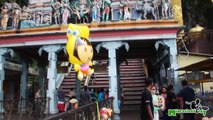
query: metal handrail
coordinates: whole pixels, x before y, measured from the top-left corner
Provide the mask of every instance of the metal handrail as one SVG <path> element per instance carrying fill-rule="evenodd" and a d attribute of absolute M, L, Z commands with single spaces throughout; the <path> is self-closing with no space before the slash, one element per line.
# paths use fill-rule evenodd
<path fill-rule="evenodd" d="M 39 119 L 44 118 L 49 116 L 49 110 L 50 98 L 44 97 L 39 97 L 41 98 L 24 99 L 23 98 L 19 99 L 8 100 L 0 101 L 0 103 L 3 110 L 4 107 L 4 112 L 0 114 L 2 114 L 4 115 L 4 119 L 8 120 L 17 119 Z"/>
<path fill-rule="evenodd" d="M 103 108 L 104 107 L 113 109 L 113 99 L 115 98 L 111 97 L 110 98 L 102 100 L 102 101 L 90 103 L 90 104 L 83 106 L 80 107 L 74 110 L 68 111 L 54 115 L 47 118 L 44 120 L 98 120 L 98 116 L 99 117 L 97 113 L 98 113 L 100 108 Z M 97 107 L 97 102 L 98 104 L 99 108 L 98 110 Z"/>
<path fill-rule="evenodd" d="M 56 82 L 57 80 L 56 87 L 58 90 L 65 77 L 66 76 L 70 73 L 73 66 L 72 64 L 71 64 L 68 69 L 68 73 L 62 74 L 57 74 L 57 78 Z M 62 64 L 63 64 L 63 63 L 62 62 Z"/>

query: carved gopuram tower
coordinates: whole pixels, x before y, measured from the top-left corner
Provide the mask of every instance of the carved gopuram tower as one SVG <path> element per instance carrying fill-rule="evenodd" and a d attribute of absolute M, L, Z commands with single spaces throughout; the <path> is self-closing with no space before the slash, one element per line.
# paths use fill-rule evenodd
<path fill-rule="evenodd" d="M 33 14 L 34 20 L 36 15 L 41 17 L 41 19 L 49 19 L 49 20 L 51 24 L 52 19 L 51 21 L 52 15 L 52 9 L 51 4 L 52 6 L 52 0 L 29 0 L 29 7 Z"/>

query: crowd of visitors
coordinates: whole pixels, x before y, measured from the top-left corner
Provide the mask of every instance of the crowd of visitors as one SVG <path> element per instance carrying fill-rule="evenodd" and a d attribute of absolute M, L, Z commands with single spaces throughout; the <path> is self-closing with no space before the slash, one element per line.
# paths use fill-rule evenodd
<path fill-rule="evenodd" d="M 186 104 L 195 100 L 195 93 L 193 89 L 189 87 L 187 81 L 185 80 L 182 81 L 182 87 L 183 87 L 178 94 L 175 94 L 174 91 L 173 85 L 169 85 L 166 87 L 162 87 L 161 91 L 157 90 L 153 83 L 153 81 L 151 78 L 147 78 L 146 81 L 146 88 L 143 90 L 141 102 L 141 120 L 160 120 L 158 119 L 162 118 L 162 120 L 176 120 L 180 119 L 187 120 L 195 120 L 195 114 L 191 113 L 185 114 L 187 113 L 181 114 L 177 114 L 177 116 L 169 116 L 168 114 L 168 110 L 171 109 L 191 109 L 189 104 Z"/>
<path fill-rule="evenodd" d="M 57 105 L 59 112 L 62 112 L 72 110 L 78 108 L 79 106 L 83 106 L 96 101 L 100 101 L 105 99 L 109 97 L 109 93 L 108 89 L 104 90 L 104 88 L 92 89 L 88 89 L 88 86 L 84 86 L 80 94 L 80 98 L 77 98 L 77 95 L 75 89 L 71 88 L 67 96 L 68 96 L 67 100 L 64 93 L 61 88 L 57 91 L 58 95 L 58 105 Z"/>

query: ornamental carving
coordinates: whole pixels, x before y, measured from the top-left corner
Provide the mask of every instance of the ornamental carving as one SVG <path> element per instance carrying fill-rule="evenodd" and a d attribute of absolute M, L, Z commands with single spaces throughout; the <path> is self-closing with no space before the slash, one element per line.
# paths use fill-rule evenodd
<path fill-rule="evenodd" d="M 17 3 L 4 3 L 0 10 L 0 30 L 14 29 L 28 28 L 44 26 L 58 24 L 79 23 L 102 22 L 124 21 L 129 20 L 129 21 L 133 20 L 147 20 L 145 19 L 154 20 L 161 20 L 174 19 L 178 21 L 182 25 L 182 17 L 181 0 L 71 0 L 39 0 L 39 6 L 34 0 L 30 0 L 28 8 L 27 6 L 20 7 Z"/>

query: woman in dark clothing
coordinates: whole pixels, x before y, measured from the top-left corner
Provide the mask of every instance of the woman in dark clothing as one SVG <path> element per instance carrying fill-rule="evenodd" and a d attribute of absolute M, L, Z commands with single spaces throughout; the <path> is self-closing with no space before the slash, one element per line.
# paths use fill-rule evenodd
<path fill-rule="evenodd" d="M 84 86 L 84 90 L 81 92 L 80 97 L 80 102 L 81 106 L 87 105 L 88 104 L 92 102 L 92 100 L 90 94 L 88 90 L 88 87 L 86 86 Z"/>
<path fill-rule="evenodd" d="M 168 109 L 177 109 L 177 107 L 176 96 L 174 92 L 173 85 L 169 85 L 167 88 L 167 93 L 166 108 L 166 113 L 168 113 Z M 176 117 L 171 117 L 167 116 L 167 120 L 176 120 Z"/>
<path fill-rule="evenodd" d="M 166 87 L 163 87 L 161 91 L 161 95 L 164 99 L 164 105 L 166 105 L 167 96 L 167 92 Z M 167 112 L 164 108 L 162 111 L 163 116 L 163 120 L 167 120 Z"/>

